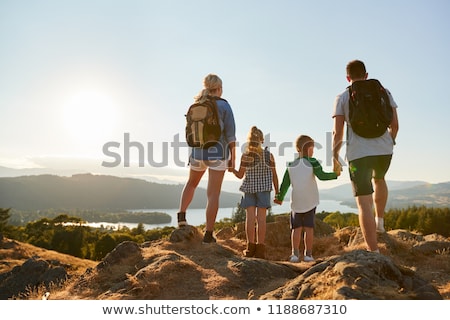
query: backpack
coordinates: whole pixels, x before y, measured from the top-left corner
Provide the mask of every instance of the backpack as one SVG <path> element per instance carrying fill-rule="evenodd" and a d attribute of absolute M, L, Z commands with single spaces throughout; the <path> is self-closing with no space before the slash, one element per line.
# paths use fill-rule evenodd
<path fill-rule="evenodd" d="M 222 131 L 218 114 L 216 99 L 226 100 L 216 97 L 209 96 L 204 102 L 198 102 L 193 104 L 189 107 L 186 116 L 186 138 L 187 144 L 191 147 L 206 149 L 214 145 L 219 141 Z"/>
<path fill-rule="evenodd" d="M 392 121 L 393 112 L 387 92 L 378 80 L 374 79 L 368 79 L 370 80 L 355 81 L 348 87 L 350 96 L 349 105 L 349 121 L 354 132 L 358 135 L 365 138 L 375 138 L 384 134 Z"/>

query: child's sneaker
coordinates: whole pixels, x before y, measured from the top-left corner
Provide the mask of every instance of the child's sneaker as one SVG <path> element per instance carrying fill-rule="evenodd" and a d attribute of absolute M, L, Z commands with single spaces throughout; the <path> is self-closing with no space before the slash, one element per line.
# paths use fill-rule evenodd
<path fill-rule="evenodd" d="M 313 255 L 305 255 L 303 260 L 306 262 L 312 262 L 316 260 L 311 256 Z"/>
<path fill-rule="evenodd" d="M 295 255 L 291 255 L 289 259 L 289 261 L 295 263 L 299 262 L 299 257 Z"/>
<path fill-rule="evenodd" d="M 202 243 L 205 244 L 216 243 L 216 239 L 213 236 L 211 231 L 206 231 L 203 238 Z"/>
<path fill-rule="evenodd" d="M 184 212 L 178 212 L 177 215 L 178 227 L 182 227 L 187 225 L 186 217 L 186 213 Z"/>

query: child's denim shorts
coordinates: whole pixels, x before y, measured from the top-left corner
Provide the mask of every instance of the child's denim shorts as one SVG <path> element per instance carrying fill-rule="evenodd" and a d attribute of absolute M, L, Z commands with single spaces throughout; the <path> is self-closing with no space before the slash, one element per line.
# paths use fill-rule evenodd
<path fill-rule="evenodd" d="M 270 208 L 271 206 L 271 199 L 270 197 L 271 193 L 270 191 L 266 191 L 264 192 L 248 193 L 244 193 L 240 204 L 241 208 L 245 208 L 253 206 L 261 208 Z"/>

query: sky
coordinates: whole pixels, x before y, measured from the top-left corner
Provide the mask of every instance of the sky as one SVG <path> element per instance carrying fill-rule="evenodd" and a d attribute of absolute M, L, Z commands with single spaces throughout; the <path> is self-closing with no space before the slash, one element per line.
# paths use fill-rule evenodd
<path fill-rule="evenodd" d="M 335 97 L 346 88 L 345 66 L 350 60 L 359 59 L 365 62 L 370 78 L 377 78 L 390 90 L 397 104 L 400 128 L 391 166 L 386 179 L 403 181 L 419 180 L 434 183 L 450 181 L 448 138 L 450 134 L 450 98 L 447 79 L 450 72 L 450 2 L 445 0 L 411 1 L 356 1 L 234 0 L 220 1 L 192 0 L 144 1 L 92 0 L 60 1 L 0 0 L 0 166 L 11 168 L 40 168 L 44 171 L 60 173 L 90 172 L 96 174 L 143 177 L 160 181 L 184 182 L 188 174 L 188 149 L 182 145 L 184 141 L 185 114 L 194 97 L 201 89 L 204 76 L 210 73 L 218 74 L 223 81 L 223 96 L 230 103 L 236 120 L 238 145 L 237 166 L 248 131 L 254 124 L 261 129 L 275 157 L 280 180 L 288 162 L 296 156 L 292 143 L 301 134 L 310 135 L 316 142 L 315 157 L 321 161 L 325 171 L 331 171 L 330 149 L 333 121 L 331 115 Z M 348 182 L 348 174 L 345 170 L 338 181 L 318 182 L 322 188 Z M 237 182 L 232 173 L 227 173 L 226 182 Z"/>

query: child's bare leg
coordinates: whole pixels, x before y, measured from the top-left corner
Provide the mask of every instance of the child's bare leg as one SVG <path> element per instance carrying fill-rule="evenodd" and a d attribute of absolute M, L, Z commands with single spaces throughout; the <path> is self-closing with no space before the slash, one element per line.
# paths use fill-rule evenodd
<path fill-rule="evenodd" d="M 267 209 L 265 208 L 259 208 L 259 207 L 255 210 L 257 210 L 256 218 L 257 222 L 257 243 L 259 244 L 263 244 L 265 243 L 266 225 L 266 215 Z"/>
<path fill-rule="evenodd" d="M 246 221 L 245 225 L 247 240 L 248 243 L 255 243 L 255 224 L 256 208 L 255 206 L 251 206 L 246 209 Z"/>
<path fill-rule="evenodd" d="M 314 234 L 314 229 L 310 227 L 305 227 L 304 230 L 305 230 L 304 239 L 305 249 L 305 253 L 303 254 L 310 256 L 312 255 L 313 244 Z"/>
<path fill-rule="evenodd" d="M 302 228 L 300 227 L 301 228 L 296 228 L 291 231 L 291 239 L 292 255 L 299 256 L 299 249 L 301 237 L 301 232 Z"/>

